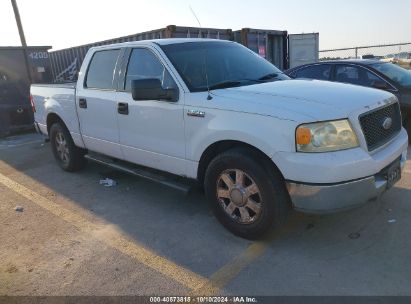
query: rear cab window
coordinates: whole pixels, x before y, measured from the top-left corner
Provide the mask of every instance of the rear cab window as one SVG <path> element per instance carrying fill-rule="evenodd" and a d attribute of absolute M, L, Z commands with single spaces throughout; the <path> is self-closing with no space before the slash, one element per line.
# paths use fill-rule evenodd
<path fill-rule="evenodd" d="M 98 51 L 94 53 L 89 65 L 86 76 L 84 84 L 84 88 L 111 90 L 115 89 L 114 81 L 114 76 L 116 64 L 120 53 L 120 49 L 114 49 L 112 50 L 108 50 Z"/>

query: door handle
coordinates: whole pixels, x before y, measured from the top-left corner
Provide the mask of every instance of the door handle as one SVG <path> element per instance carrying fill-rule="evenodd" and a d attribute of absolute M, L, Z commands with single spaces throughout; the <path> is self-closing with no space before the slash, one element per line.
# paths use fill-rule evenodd
<path fill-rule="evenodd" d="M 204 111 L 196 110 L 188 110 L 187 113 L 188 116 L 199 117 L 205 117 L 205 113 Z"/>
<path fill-rule="evenodd" d="M 123 115 L 127 115 L 129 114 L 128 103 L 119 102 L 118 105 L 118 113 Z"/>
<path fill-rule="evenodd" d="M 80 98 L 79 101 L 79 107 L 82 108 L 87 108 L 87 102 L 85 98 Z"/>

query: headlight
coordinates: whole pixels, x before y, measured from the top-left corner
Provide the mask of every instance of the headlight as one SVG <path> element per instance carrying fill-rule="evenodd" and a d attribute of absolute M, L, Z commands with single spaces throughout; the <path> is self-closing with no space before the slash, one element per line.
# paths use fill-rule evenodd
<path fill-rule="evenodd" d="M 347 119 L 332 121 L 312 123 L 300 125 L 296 130 L 296 147 L 298 152 L 325 152 L 334 151 L 358 147 L 359 145 L 357 137 Z"/>

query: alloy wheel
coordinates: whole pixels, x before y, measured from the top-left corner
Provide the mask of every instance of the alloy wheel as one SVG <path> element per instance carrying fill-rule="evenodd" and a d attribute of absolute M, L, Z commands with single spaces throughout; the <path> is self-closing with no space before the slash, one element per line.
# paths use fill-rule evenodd
<path fill-rule="evenodd" d="M 250 176 L 240 169 L 228 169 L 221 173 L 217 181 L 217 198 L 226 214 L 241 224 L 250 224 L 256 221 L 261 214 L 262 206 L 262 200 L 260 191 L 256 183 Z"/>
<path fill-rule="evenodd" d="M 55 142 L 56 150 L 58 155 L 60 159 L 63 163 L 68 163 L 70 159 L 70 157 L 68 145 L 64 135 L 62 132 L 58 132 L 56 135 Z"/>

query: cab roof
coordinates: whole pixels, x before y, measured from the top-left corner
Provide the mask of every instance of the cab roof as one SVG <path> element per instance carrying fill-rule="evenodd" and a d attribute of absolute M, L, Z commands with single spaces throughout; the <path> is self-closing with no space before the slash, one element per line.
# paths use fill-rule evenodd
<path fill-rule="evenodd" d="M 167 38 L 165 39 L 161 39 L 143 40 L 127 42 L 112 44 L 97 46 L 90 48 L 93 49 L 101 49 L 117 47 L 128 47 L 140 45 L 154 44 L 161 45 L 180 44 L 184 43 L 203 42 L 208 42 L 229 43 L 233 43 L 233 41 L 216 39 L 204 38 Z"/>

